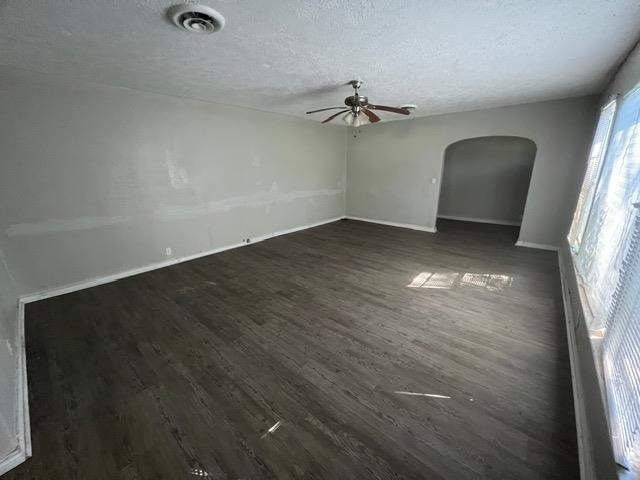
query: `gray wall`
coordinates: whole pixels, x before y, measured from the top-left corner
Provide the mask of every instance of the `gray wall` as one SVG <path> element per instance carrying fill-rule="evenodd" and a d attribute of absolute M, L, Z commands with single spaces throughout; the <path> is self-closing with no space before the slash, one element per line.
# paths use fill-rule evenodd
<path fill-rule="evenodd" d="M 427 117 L 364 127 L 350 132 L 348 147 L 347 215 L 434 228 L 435 224 L 441 174 L 445 149 L 452 143 L 468 138 L 499 135 L 525 137 L 535 142 L 538 148 L 520 234 L 520 241 L 540 244 L 558 246 L 568 230 L 594 125 L 597 98 L 590 96 L 477 111 Z M 435 185 L 429 181 L 433 178 L 437 179 Z"/>
<path fill-rule="evenodd" d="M 612 80 L 606 88 L 604 94 L 601 99 L 602 104 L 607 103 L 609 96 L 619 94 L 623 95 L 631 91 L 640 81 L 640 43 L 638 43 L 634 49 L 627 57 L 614 76 Z"/>
<path fill-rule="evenodd" d="M 244 240 L 345 215 L 346 128 L 278 115 L 122 89 L 64 81 L 0 68 L 0 254 L 0 367 L 0 456 L 15 447 L 16 296 L 132 269 L 166 260 L 165 247 L 172 247 L 171 259 L 238 243 Z"/>
<path fill-rule="evenodd" d="M 438 216 L 450 216 L 485 221 L 510 222 L 520 224 L 523 213 L 536 152 L 535 143 L 530 140 L 518 137 L 493 136 L 464 140 L 451 145 L 446 149 L 438 211 Z"/>

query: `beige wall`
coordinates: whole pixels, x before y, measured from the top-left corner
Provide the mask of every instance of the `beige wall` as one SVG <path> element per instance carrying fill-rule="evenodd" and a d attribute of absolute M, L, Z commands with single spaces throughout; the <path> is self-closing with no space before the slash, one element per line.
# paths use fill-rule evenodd
<path fill-rule="evenodd" d="M 345 211 L 346 129 L 291 117 L 109 87 L 68 82 L 0 69 L 0 274 L 0 457 L 15 447 L 16 377 L 16 300 L 19 295 L 49 289 L 242 242 L 246 238 L 254 238 L 343 216 Z M 166 247 L 173 249 L 170 257 L 165 254 Z"/>
<path fill-rule="evenodd" d="M 449 145 L 462 139 L 489 136 L 515 136 L 528 138 L 536 143 L 537 152 L 520 233 L 520 241 L 544 245 L 559 246 L 568 229 L 585 164 L 590 138 L 594 127 L 597 98 L 592 96 L 421 118 L 364 127 L 350 132 L 348 144 L 347 189 L 347 214 L 351 216 L 434 228 L 435 224 L 444 154 Z"/>

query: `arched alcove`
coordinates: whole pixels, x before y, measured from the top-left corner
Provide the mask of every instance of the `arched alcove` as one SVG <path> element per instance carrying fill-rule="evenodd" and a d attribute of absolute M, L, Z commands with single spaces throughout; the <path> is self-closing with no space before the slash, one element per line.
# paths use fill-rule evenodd
<path fill-rule="evenodd" d="M 461 140 L 449 145 L 445 151 L 438 208 L 438 218 L 512 225 L 521 225 L 537 148 L 535 142 L 527 138 L 511 136 L 487 136 Z"/>

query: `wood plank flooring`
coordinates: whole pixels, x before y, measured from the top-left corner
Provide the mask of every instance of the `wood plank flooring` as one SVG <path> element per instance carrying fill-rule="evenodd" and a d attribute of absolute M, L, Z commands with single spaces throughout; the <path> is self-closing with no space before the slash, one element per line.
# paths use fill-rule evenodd
<path fill-rule="evenodd" d="M 578 479 L 578 468 L 569 366 L 556 253 L 514 247 L 516 228 L 440 220 L 436 234 L 346 220 L 273 239 L 264 242 L 28 305 L 26 321 L 33 457 L 2 479 L 292 479 Z"/>

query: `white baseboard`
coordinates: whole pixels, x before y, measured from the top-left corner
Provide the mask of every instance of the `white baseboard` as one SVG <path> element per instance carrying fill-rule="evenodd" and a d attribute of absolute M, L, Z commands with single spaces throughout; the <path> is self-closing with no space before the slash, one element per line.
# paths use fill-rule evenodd
<path fill-rule="evenodd" d="M 252 238 L 250 243 L 238 243 L 224 246 L 186 256 L 170 259 L 136 268 L 67 285 L 42 291 L 31 293 L 20 297 L 19 302 L 24 304 L 69 293 L 104 284 L 128 277 L 180 263 L 229 250 L 245 246 L 254 244 L 267 239 L 311 228 L 341 220 L 346 217 L 337 217 L 307 225 L 271 233 L 258 237 Z"/>
<path fill-rule="evenodd" d="M 25 321 L 25 304 L 113 282 L 117 280 L 199 258 L 228 250 L 253 244 L 271 238 L 311 228 L 341 220 L 346 217 L 340 216 L 311 224 L 271 233 L 251 239 L 251 243 L 238 243 L 217 248 L 182 257 L 162 261 L 144 266 L 59 287 L 23 295 L 18 298 L 18 340 L 16 348 L 18 349 L 18 409 L 16 413 L 18 422 L 18 430 L 17 434 L 19 445 L 7 456 L 0 460 L 0 476 L 25 461 L 32 453 L 29 414 L 24 321 Z"/>
<path fill-rule="evenodd" d="M 392 222 L 352 216 L 348 216 L 344 217 L 347 219 L 360 221 L 379 224 L 415 230 L 428 232 L 433 233 L 437 232 L 436 228 L 432 227 L 427 227 L 418 225 L 402 223 Z"/>
<path fill-rule="evenodd" d="M 444 215 L 438 215 L 437 218 L 453 220 L 481 223 L 514 226 L 520 226 L 521 222 L 512 221 L 506 220 L 501 220 L 482 218 L 476 218 L 456 216 Z"/>
<path fill-rule="evenodd" d="M 306 225 L 292 228 L 276 232 L 251 239 L 251 243 L 256 243 L 267 239 L 300 231 L 338 221 L 342 220 L 346 218 L 345 216 L 339 216 L 341 217 L 336 217 L 311 224 Z"/>
<path fill-rule="evenodd" d="M 514 244 L 517 246 L 530 248 L 546 250 L 555 251 L 559 251 L 559 247 L 557 246 L 545 244 L 540 244 L 536 243 L 524 242 L 519 240 Z"/>
<path fill-rule="evenodd" d="M 0 476 L 8 472 L 22 463 L 28 459 L 31 455 L 29 452 L 28 456 L 23 448 L 17 447 L 13 451 L 6 456 L 0 463 Z"/>

